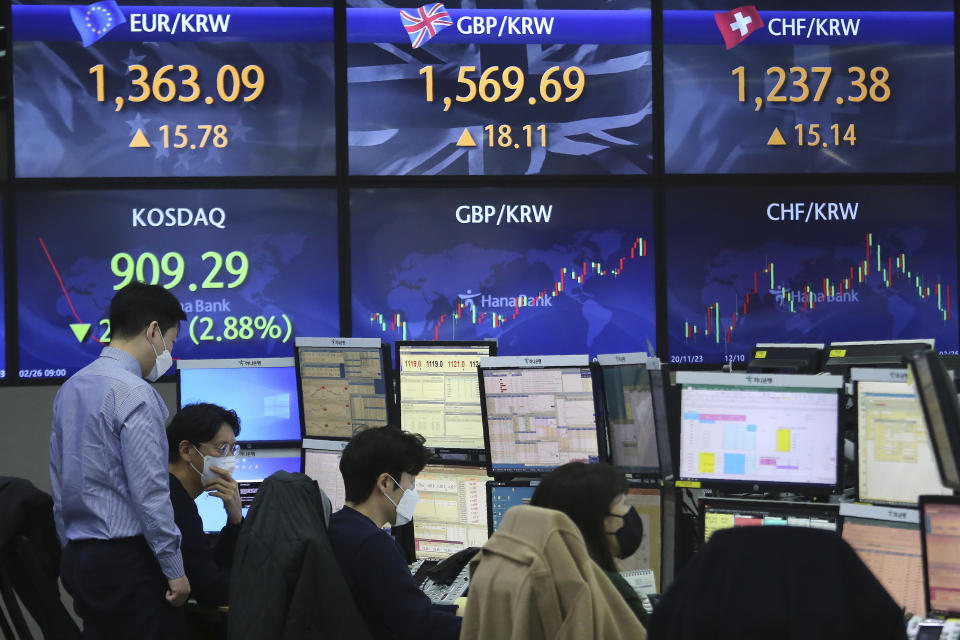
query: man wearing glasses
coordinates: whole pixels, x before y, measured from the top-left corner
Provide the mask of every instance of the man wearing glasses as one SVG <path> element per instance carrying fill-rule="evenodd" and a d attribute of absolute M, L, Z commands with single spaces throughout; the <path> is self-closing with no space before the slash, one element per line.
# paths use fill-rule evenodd
<path fill-rule="evenodd" d="M 191 596 L 201 605 L 208 607 L 228 605 L 230 571 L 235 547 L 242 522 L 241 501 L 237 482 L 232 478 L 238 446 L 235 441 L 240 432 L 240 422 L 236 413 L 213 404 L 200 403 L 186 406 L 173 418 L 167 428 L 169 450 L 170 496 L 176 523 L 182 534 L 181 549 L 186 573 L 192 588 Z M 222 500 L 228 523 L 221 531 L 214 547 L 210 546 L 195 500 L 203 492 Z"/>

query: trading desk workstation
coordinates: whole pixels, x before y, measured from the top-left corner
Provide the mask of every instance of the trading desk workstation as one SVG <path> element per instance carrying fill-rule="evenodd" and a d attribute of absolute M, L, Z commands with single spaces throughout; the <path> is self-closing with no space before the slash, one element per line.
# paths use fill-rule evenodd
<path fill-rule="evenodd" d="M 396 419 L 402 429 L 423 435 L 434 456 L 415 482 L 421 497 L 411 526 L 394 530 L 420 586 L 435 602 L 450 604 L 469 594 L 469 559 L 498 528 L 509 508 L 528 503 L 544 474 L 570 461 L 609 462 L 629 478 L 628 500 L 643 520 L 644 539 L 637 551 L 617 566 L 651 612 L 689 558 L 719 530 L 742 527 L 804 527 L 830 531 L 846 540 L 902 609 L 911 631 L 955 637 L 957 629 L 947 620 L 960 613 L 960 500 L 953 492 L 960 484 L 960 421 L 954 377 L 928 342 L 827 345 L 757 345 L 745 370 L 707 371 L 665 367 L 645 353 L 554 356 L 496 356 L 495 341 L 397 342 L 394 353 L 377 339 L 297 338 L 295 357 L 247 361 L 215 360 L 179 361 L 178 396 L 181 405 L 200 400 L 236 407 L 245 422 L 238 471 L 245 514 L 262 480 L 277 470 L 302 471 L 317 482 L 337 511 L 345 502 L 339 458 L 353 432 Z M 200 504 L 205 531 L 216 533 L 223 525 L 223 509 Z M 441 563 L 456 565 L 445 583 L 436 583 L 429 570 Z"/>

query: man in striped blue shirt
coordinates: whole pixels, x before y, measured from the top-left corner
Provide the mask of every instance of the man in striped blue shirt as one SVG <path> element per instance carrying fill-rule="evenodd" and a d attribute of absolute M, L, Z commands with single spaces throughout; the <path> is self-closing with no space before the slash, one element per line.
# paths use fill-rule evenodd
<path fill-rule="evenodd" d="M 94 362 L 74 374 L 60 389 L 55 400 L 50 445 L 50 473 L 57 533 L 64 548 L 61 566 L 62 580 L 84 622 L 84 638 L 146 640 L 186 637 L 181 607 L 190 593 L 180 549 L 181 534 L 175 524 L 169 495 L 168 448 L 165 427 L 168 411 L 158 392 L 150 385 L 173 364 L 170 352 L 186 314 L 174 295 L 160 286 L 132 283 L 117 292 L 110 304 L 111 342 Z"/>

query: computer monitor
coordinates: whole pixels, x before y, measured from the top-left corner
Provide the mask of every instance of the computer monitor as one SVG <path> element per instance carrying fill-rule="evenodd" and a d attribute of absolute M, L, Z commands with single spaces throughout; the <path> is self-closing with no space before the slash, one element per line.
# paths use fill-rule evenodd
<path fill-rule="evenodd" d="M 698 501 L 703 539 L 706 543 L 718 530 L 754 526 L 791 526 L 834 531 L 839 531 L 839 505 L 827 503 L 796 502 L 708 497 L 703 497 Z"/>
<path fill-rule="evenodd" d="M 338 439 L 349 439 L 359 428 L 385 426 L 389 421 L 388 386 L 385 372 L 389 371 L 390 354 L 378 338 L 297 338 L 295 342 L 298 379 L 302 400 L 303 436 L 307 438 Z"/>
<path fill-rule="evenodd" d="M 751 351 L 750 359 L 747 366 L 747 371 L 753 373 L 775 373 L 814 374 L 820 371 L 825 345 L 821 343 L 817 344 L 759 343 Z"/>
<path fill-rule="evenodd" d="M 413 521 L 416 558 L 441 559 L 468 547 L 482 547 L 488 538 L 487 513 L 485 484 L 491 480 L 483 467 L 441 465 L 427 465 L 416 478 L 416 489 L 420 497 L 416 507 Z"/>
<path fill-rule="evenodd" d="M 177 386 L 179 408 L 196 403 L 212 403 L 237 412 L 241 423 L 240 442 L 266 442 L 299 441 L 301 436 L 297 381 L 293 358 L 253 358 L 245 359 L 179 360 Z"/>
<path fill-rule="evenodd" d="M 332 441 L 325 443 L 317 441 L 305 441 L 303 452 L 303 473 L 317 482 L 320 487 L 331 501 L 332 513 L 340 510 L 346 502 L 344 481 L 339 468 L 342 451 L 346 444 L 346 441 Z"/>
<path fill-rule="evenodd" d="M 936 342 L 932 339 L 918 339 L 906 341 L 883 341 L 839 342 L 831 343 L 828 348 L 823 368 L 825 372 L 847 376 L 851 367 L 866 367 L 899 368 L 905 367 L 908 361 L 915 352 L 934 348 Z"/>
<path fill-rule="evenodd" d="M 658 478 L 663 477 L 661 469 L 659 439 L 669 439 L 666 423 L 657 424 L 647 354 L 633 354 L 602 354 L 597 357 L 602 385 L 603 409 L 602 414 L 613 464 L 622 471 L 636 476 Z"/>
<path fill-rule="evenodd" d="M 918 510 L 892 507 L 882 507 L 845 503 L 840 505 L 842 524 L 842 537 L 856 552 L 895 601 L 909 613 L 923 615 L 924 607 L 921 539 Z"/>
<path fill-rule="evenodd" d="M 678 444 L 675 440 L 675 433 L 671 432 L 670 428 L 667 390 L 669 385 L 667 372 L 662 369 L 651 368 L 649 372 L 653 402 L 654 418 L 658 433 L 657 442 L 662 478 L 667 479 L 672 479 L 677 467 L 676 454 Z"/>
<path fill-rule="evenodd" d="M 948 618 L 960 617 L 960 498 L 941 496 L 921 496 L 920 501 L 920 514 L 924 590 L 926 615 Z"/>
<path fill-rule="evenodd" d="M 910 366 L 936 458 L 942 484 L 955 490 L 960 490 L 960 407 L 950 374 L 944 367 L 933 350 L 919 353 L 911 359 Z"/>
<path fill-rule="evenodd" d="M 915 387 L 909 383 L 907 369 L 892 369 L 852 368 L 851 379 L 855 385 L 858 433 L 858 501 L 870 503 L 916 504 L 921 494 L 952 494 L 951 490 L 942 485 L 923 415 Z"/>
<path fill-rule="evenodd" d="M 479 384 L 476 370 L 482 357 L 496 356 L 496 343 L 492 341 L 451 342 L 401 341 L 395 343 L 397 361 L 399 372 L 399 387 L 400 423 L 403 430 L 421 434 L 426 438 L 426 446 L 439 449 L 468 450 L 482 450 L 484 446 L 480 401 Z"/>
<path fill-rule="evenodd" d="M 485 441 L 489 470 L 494 474 L 530 475 L 546 472 L 571 461 L 597 462 L 600 458 L 599 432 L 592 374 L 587 356 L 547 356 L 484 358 L 479 370 Z"/>
<path fill-rule="evenodd" d="M 255 497 L 258 490 L 264 479 L 281 470 L 293 473 L 301 472 L 301 452 L 299 448 L 273 448 L 251 447 L 245 445 L 237 455 L 236 468 L 233 474 L 234 480 L 238 482 L 242 506 L 242 512 L 245 517 Z M 218 532 L 228 523 L 222 500 L 202 492 L 196 500 L 204 531 L 210 533 Z"/>
<path fill-rule="evenodd" d="M 487 481 L 486 486 L 487 512 L 488 531 L 491 536 L 499 527 L 508 509 L 518 505 L 528 505 L 540 481 L 536 480 L 512 480 L 508 481 Z"/>
<path fill-rule="evenodd" d="M 839 392 L 844 380 L 838 376 L 810 375 L 677 372 L 677 383 L 681 385 L 680 479 L 718 488 L 744 488 L 756 491 L 764 487 L 792 488 L 809 493 L 826 493 L 836 485 L 838 477 L 838 430 Z"/>
<path fill-rule="evenodd" d="M 646 569 L 653 569 L 658 592 L 661 588 L 663 535 L 662 508 L 662 497 L 660 489 L 643 486 L 636 482 L 631 482 L 626 497 L 627 504 L 635 509 L 643 522 L 644 534 L 640 546 L 635 553 L 624 559 L 617 559 L 616 563 L 618 571 L 626 571 Z"/>

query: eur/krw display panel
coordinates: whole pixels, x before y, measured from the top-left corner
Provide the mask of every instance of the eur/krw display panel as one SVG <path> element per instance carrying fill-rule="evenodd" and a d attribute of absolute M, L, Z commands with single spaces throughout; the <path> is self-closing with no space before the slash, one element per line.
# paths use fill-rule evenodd
<path fill-rule="evenodd" d="M 664 27 L 665 131 L 666 171 L 681 173 L 792 173 L 943 172 L 955 170 L 955 119 L 954 6 L 949 0 L 903 3 L 890 0 L 767 0 L 736 8 L 709 0 L 665 0 Z"/>
<path fill-rule="evenodd" d="M 43 1 L 15 3 L 13 9 L 14 114 L 16 173 L 19 177 L 114 177 L 331 175 L 335 171 L 333 12 L 331 1 L 244 3 L 222 0 L 200 2 L 143 0 L 134 4 L 101 2 L 84 7 Z"/>
<path fill-rule="evenodd" d="M 177 359 L 292 356 L 295 335 L 339 335 L 335 193 L 327 190 L 197 190 L 21 191 L 17 196 L 17 261 L 20 378 L 67 377 L 90 362 L 109 341 L 109 303 L 116 291 L 134 280 L 161 285 L 178 297 L 187 316 L 172 352 Z"/>
<path fill-rule="evenodd" d="M 572 3 L 564 0 L 454 0 L 411 8 L 411 3 L 395 0 L 347 0 L 350 172 L 371 175 L 439 175 L 638 174 L 652 172 L 652 73 L 650 0 L 589 0 Z"/>
<path fill-rule="evenodd" d="M 393 189 L 359 190 L 351 192 L 353 336 L 390 340 L 498 340 L 498 355 L 596 353 L 650 350 L 655 340 L 655 312 L 652 197 L 647 189 L 558 189 L 512 188 L 508 189 Z"/>
<path fill-rule="evenodd" d="M 745 362 L 753 345 L 759 342 L 822 343 L 850 340 L 887 340 L 933 338 L 940 353 L 955 353 L 958 347 L 956 195 L 950 187 L 834 187 L 730 189 L 722 188 L 690 188 L 669 190 L 667 201 L 667 264 L 669 343 L 671 364 Z"/>

